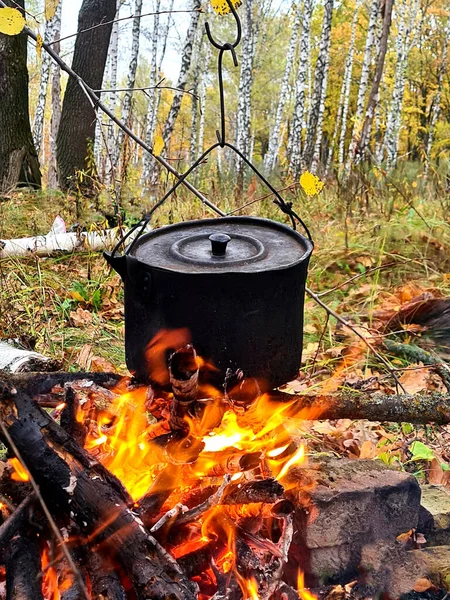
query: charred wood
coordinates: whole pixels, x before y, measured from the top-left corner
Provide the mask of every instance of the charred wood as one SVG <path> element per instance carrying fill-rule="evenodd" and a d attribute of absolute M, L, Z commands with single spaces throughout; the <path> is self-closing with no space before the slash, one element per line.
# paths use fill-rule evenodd
<path fill-rule="evenodd" d="M 41 586 L 41 567 L 40 550 L 35 535 L 27 536 L 25 532 L 21 532 L 12 539 L 5 550 L 6 578 L 6 600 L 43 600 L 43 596 Z"/>
<path fill-rule="evenodd" d="M 6 546 L 11 540 L 17 534 L 28 524 L 30 507 L 35 503 L 36 497 L 34 493 L 32 493 L 26 498 L 25 498 L 4 523 L 0 527 L 0 549 Z"/>
<path fill-rule="evenodd" d="M 83 423 L 77 420 L 77 414 L 80 409 L 79 400 L 75 390 L 68 385 L 65 389 L 65 405 L 61 413 L 60 420 L 61 427 L 71 436 L 72 436 L 81 447 L 84 447 L 87 433 Z"/>
<path fill-rule="evenodd" d="M 112 564 L 98 549 L 93 549 L 89 554 L 87 561 L 87 569 L 90 576 L 92 588 L 92 600 L 126 600 L 126 594 L 118 576 L 115 572 Z"/>
<path fill-rule="evenodd" d="M 179 558 L 178 562 L 187 577 L 191 578 L 204 572 L 210 567 L 212 558 L 215 556 L 218 548 L 217 543 L 211 541 L 205 545 Z"/>
<path fill-rule="evenodd" d="M 14 387 L 22 390 L 29 395 L 33 396 L 50 393 L 54 387 L 59 386 L 63 387 L 66 383 L 83 380 L 88 380 L 98 385 L 107 387 L 116 385 L 123 377 L 117 374 L 113 373 L 83 372 L 75 372 L 71 373 L 60 371 L 48 373 L 34 372 L 11 374 L 0 372 L 0 379 L 10 387 Z"/>
<path fill-rule="evenodd" d="M 267 503 L 271 504 L 282 498 L 284 493 L 284 488 L 279 482 L 274 479 L 265 479 L 257 481 L 251 481 L 239 484 L 234 484 L 229 487 L 224 496 L 222 503 L 230 505 L 234 504 L 263 503 Z"/>
<path fill-rule="evenodd" d="M 40 489 L 45 501 L 52 510 L 69 515 L 85 536 L 97 543 L 104 543 L 111 554 L 128 574 L 133 584 L 138 600 L 150 598 L 160 600 L 170 597 L 176 600 L 194 600 L 196 587 L 185 576 L 174 559 L 145 531 L 139 518 L 131 512 L 126 503 L 125 498 L 111 482 L 114 478 L 107 475 L 106 469 L 99 469 L 96 462 L 72 440 L 68 443 L 68 435 L 25 393 L 4 393 L 0 407 L 0 422 L 12 439 Z"/>

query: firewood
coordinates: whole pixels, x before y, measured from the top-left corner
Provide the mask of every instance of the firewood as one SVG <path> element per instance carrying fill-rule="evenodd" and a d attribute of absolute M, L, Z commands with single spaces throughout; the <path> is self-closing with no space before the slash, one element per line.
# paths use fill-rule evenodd
<path fill-rule="evenodd" d="M 94 549 L 88 554 L 87 563 L 87 569 L 90 576 L 92 587 L 92 600 L 126 600 L 126 594 L 118 576 L 115 572 L 111 561 L 103 555 L 99 549 Z"/>
<path fill-rule="evenodd" d="M 28 536 L 22 531 L 10 540 L 5 550 L 6 578 L 6 600 L 43 600 L 43 596 L 41 586 L 41 566 L 40 551 L 37 539 L 33 534 Z"/>
<path fill-rule="evenodd" d="M 172 354 L 169 361 L 169 376 L 174 396 L 180 403 L 190 403 L 196 400 L 198 395 L 198 388 L 199 366 L 197 362 L 197 355 L 195 350 L 192 345 L 187 345 Z"/>
<path fill-rule="evenodd" d="M 108 476 L 105 468 L 100 469 L 95 461 L 72 440 L 68 439 L 67 433 L 48 416 L 27 394 L 3 389 L 0 395 L 0 423 L 10 436 L 39 487 L 46 503 L 54 511 L 70 516 L 85 536 L 95 543 L 102 543 L 130 577 L 138 600 L 149 599 L 162 600 L 168 597 L 178 600 L 194 600 L 197 586 L 187 579 L 176 562 L 144 528 L 139 518 L 131 512 L 125 500 L 126 494 L 120 493 L 118 487 L 112 484 L 113 476 Z"/>
<path fill-rule="evenodd" d="M 36 502 L 36 497 L 34 493 L 32 493 L 25 498 L 9 517 L 0 527 L 0 549 L 5 547 L 16 534 L 28 523 L 30 507 Z"/>
<path fill-rule="evenodd" d="M 117 374 L 113 373 L 83 372 L 71 372 L 71 373 L 60 371 L 48 373 L 34 372 L 11 374 L 0 371 L 0 379 L 11 387 L 21 389 L 29 395 L 34 396 L 50 393 L 54 387 L 59 386 L 63 387 L 65 383 L 76 381 L 86 380 L 91 381 L 96 384 L 108 387 L 116 385 L 123 377 Z"/>
<path fill-rule="evenodd" d="M 71 436 L 76 440 L 81 447 L 84 447 L 87 433 L 84 425 L 77 420 L 77 413 L 80 408 L 79 404 L 79 400 L 75 391 L 69 385 L 65 389 L 65 405 L 60 416 L 60 423 L 62 428 Z"/>
<path fill-rule="evenodd" d="M 274 479 L 265 479 L 263 480 L 252 481 L 230 485 L 224 496 L 222 503 L 230 505 L 233 504 L 266 503 L 271 504 L 283 497 L 284 489 L 280 483 Z"/>
<path fill-rule="evenodd" d="M 212 541 L 199 548 L 179 558 L 178 562 L 187 577 L 191 578 L 204 572 L 210 567 L 212 558 L 213 558 L 217 551 L 218 546 L 216 542 Z"/>
<path fill-rule="evenodd" d="M 54 371 L 60 368 L 60 362 L 33 351 L 18 348 L 0 340 L 0 371 L 4 371 L 10 373 L 22 373 L 39 370 L 44 371 Z"/>
<path fill-rule="evenodd" d="M 309 394 L 293 395 L 278 391 L 274 391 L 270 395 L 272 400 L 280 402 L 289 402 L 293 403 L 286 413 L 286 418 L 301 414 L 301 418 L 311 420 L 344 419 L 377 421 L 386 422 L 404 422 L 422 424 L 434 423 L 440 425 L 450 424 L 450 394 L 437 393 L 424 391 L 413 395 L 407 394 L 392 394 L 370 393 L 354 390 L 343 390 L 335 393 L 325 394 Z"/>
<path fill-rule="evenodd" d="M 201 504 L 179 515 L 176 521 L 176 525 L 182 525 L 196 520 L 212 507 L 221 503 L 224 494 L 226 489 L 229 484 L 231 479 L 230 475 L 227 475 L 219 488 Z"/>

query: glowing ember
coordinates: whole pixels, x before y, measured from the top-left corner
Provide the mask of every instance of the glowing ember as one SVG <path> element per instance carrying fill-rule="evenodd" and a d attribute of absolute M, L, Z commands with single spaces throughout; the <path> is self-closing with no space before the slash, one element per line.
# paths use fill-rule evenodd
<path fill-rule="evenodd" d="M 17 458 L 12 458 L 7 462 L 12 466 L 14 470 L 10 478 L 15 481 L 20 481 L 24 482 L 29 481 L 29 476 L 26 470 Z"/>

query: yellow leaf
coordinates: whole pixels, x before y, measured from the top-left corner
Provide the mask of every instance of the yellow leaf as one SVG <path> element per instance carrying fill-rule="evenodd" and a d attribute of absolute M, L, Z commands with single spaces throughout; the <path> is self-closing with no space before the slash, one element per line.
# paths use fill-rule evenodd
<path fill-rule="evenodd" d="M 161 135 L 156 135 L 154 140 L 153 149 L 153 153 L 156 155 L 160 155 L 164 148 L 164 143 L 163 139 Z"/>
<path fill-rule="evenodd" d="M 211 4 L 213 9 L 216 13 L 216 14 L 223 15 L 230 13 L 230 8 L 226 0 L 211 0 Z M 231 0 L 233 6 L 236 10 L 242 4 L 242 0 Z"/>
<path fill-rule="evenodd" d="M 52 19 L 56 12 L 59 2 L 59 0 L 45 0 L 45 19 L 48 21 Z"/>
<path fill-rule="evenodd" d="M 26 23 L 24 18 L 18 9 L 7 7 L 5 8 L 0 8 L 0 33 L 13 36 L 21 33 L 24 28 Z"/>
<path fill-rule="evenodd" d="M 36 50 L 38 58 L 41 59 L 42 53 L 42 49 L 43 41 L 42 37 L 40 33 L 37 34 L 36 45 Z"/>
<path fill-rule="evenodd" d="M 79 302 L 86 302 L 85 298 L 82 297 L 80 293 L 74 290 L 70 290 L 68 296 L 69 294 L 69 297 Z"/>
<path fill-rule="evenodd" d="M 312 196 L 316 195 L 322 191 L 324 184 L 317 176 L 307 171 L 305 171 L 300 178 L 300 184 L 303 189 L 308 196 Z"/>

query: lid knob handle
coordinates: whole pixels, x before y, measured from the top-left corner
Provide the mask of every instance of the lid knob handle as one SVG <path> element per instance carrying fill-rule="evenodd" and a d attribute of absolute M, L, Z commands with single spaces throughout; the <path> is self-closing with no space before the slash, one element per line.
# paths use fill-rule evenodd
<path fill-rule="evenodd" d="M 211 250 L 213 256 L 225 256 L 228 242 L 229 243 L 231 239 L 229 235 L 222 233 L 214 233 L 209 236 L 209 240 L 211 241 Z"/>

